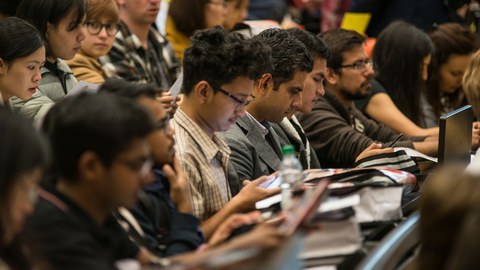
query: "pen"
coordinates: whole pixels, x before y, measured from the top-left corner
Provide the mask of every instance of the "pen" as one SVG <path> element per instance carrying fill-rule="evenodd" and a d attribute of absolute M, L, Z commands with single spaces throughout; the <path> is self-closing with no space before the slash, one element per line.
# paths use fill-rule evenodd
<path fill-rule="evenodd" d="M 393 147 L 393 145 L 399 141 L 403 136 L 403 134 L 401 133 L 390 143 L 389 143 L 387 147 Z"/>

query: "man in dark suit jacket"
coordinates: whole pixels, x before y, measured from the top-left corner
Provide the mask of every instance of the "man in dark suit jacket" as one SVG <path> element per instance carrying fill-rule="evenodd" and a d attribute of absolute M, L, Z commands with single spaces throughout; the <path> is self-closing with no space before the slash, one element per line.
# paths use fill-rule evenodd
<path fill-rule="evenodd" d="M 303 44 L 284 30 L 276 29 L 267 29 L 254 38 L 262 41 L 271 47 L 273 67 L 271 71 L 266 71 L 254 84 L 253 95 L 257 98 L 246 107 L 246 115 L 238 119 L 235 126 L 228 130 L 224 135 L 232 151 L 231 160 L 237 170 L 240 179 L 255 179 L 263 175 L 271 174 L 279 169 L 282 157 L 279 135 L 271 127 L 271 123 L 279 123 L 286 116 L 290 115 L 302 105 L 301 93 L 303 90 L 306 77 L 313 67 L 313 60 Z M 283 139 L 288 142 L 288 137 Z"/>
<path fill-rule="evenodd" d="M 326 62 L 329 55 L 329 52 L 324 42 L 318 37 L 304 30 L 295 28 L 287 30 L 289 33 L 305 45 L 311 56 L 314 63 L 312 71 L 308 74 L 304 84 L 304 88 L 302 92 L 302 105 L 296 113 L 299 114 L 311 112 L 313 106 L 318 99 L 326 93 L 323 86 L 326 70 Z M 293 144 L 298 158 L 302 165 L 303 169 L 311 169 L 320 168 L 320 163 L 317 156 L 297 118 L 293 113 L 287 116 L 278 124 L 274 124 L 273 127 L 277 133 L 283 134 L 289 139 L 284 144 Z"/>

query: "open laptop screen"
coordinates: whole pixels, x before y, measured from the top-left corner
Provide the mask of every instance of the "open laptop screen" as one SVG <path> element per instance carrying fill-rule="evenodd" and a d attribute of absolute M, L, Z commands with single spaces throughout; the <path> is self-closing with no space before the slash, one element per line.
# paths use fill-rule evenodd
<path fill-rule="evenodd" d="M 472 108 L 469 104 L 465 106 L 446 114 L 440 117 L 439 130 L 439 154 L 438 152 L 439 163 L 443 164 L 450 163 L 455 163 L 459 162 L 466 165 L 470 162 L 470 158 L 472 134 L 472 129 L 473 115 Z"/>

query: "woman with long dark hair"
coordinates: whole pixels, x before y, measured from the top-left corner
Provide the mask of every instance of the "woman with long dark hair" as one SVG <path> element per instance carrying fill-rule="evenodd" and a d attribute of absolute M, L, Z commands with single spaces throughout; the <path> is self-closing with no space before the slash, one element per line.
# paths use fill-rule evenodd
<path fill-rule="evenodd" d="M 376 75 L 373 85 L 372 93 L 368 98 L 356 102 L 357 108 L 361 110 L 375 120 L 388 126 L 394 130 L 410 136 L 429 135 L 438 134 L 438 129 L 424 129 L 423 115 L 420 106 L 421 92 L 428 75 L 427 70 L 434 49 L 433 44 L 426 33 L 412 25 L 402 21 L 398 21 L 391 24 L 381 32 L 376 42 L 373 53 L 373 64 Z"/>

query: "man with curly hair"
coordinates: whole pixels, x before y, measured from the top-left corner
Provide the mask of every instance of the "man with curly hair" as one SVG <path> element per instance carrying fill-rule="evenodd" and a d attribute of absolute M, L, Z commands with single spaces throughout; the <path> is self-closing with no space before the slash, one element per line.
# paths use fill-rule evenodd
<path fill-rule="evenodd" d="M 277 190 L 268 190 L 258 187 L 265 177 L 247 184 L 240 190 L 240 181 L 234 170 L 229 163 L 231 151 L 227 144 L 217 133 L 228 129 L 235 124 L 237 119 L 245 115 L 245 106 L 253 100 L 252 90 L 254 86 L 254 81 L 259 79 L 265 70 L 270 69 L 270 49 L 260 40 L 247 40 L 237 33 L 229 33 L 223 28 L 217 27 L 197 32 L 192 38 L 192 46 L 185 50 L 183 66 L 184 70 L 183 88 L 184 98 L 172 121 L 174 127 L 177 155 L 190 182 L 192 198 L 193 214 L 202 221 L 201 227 L 207 239 L 223 220 L 234 213 L 243 212 L 254 209 L 255 202 L 279 191 Z"/>

